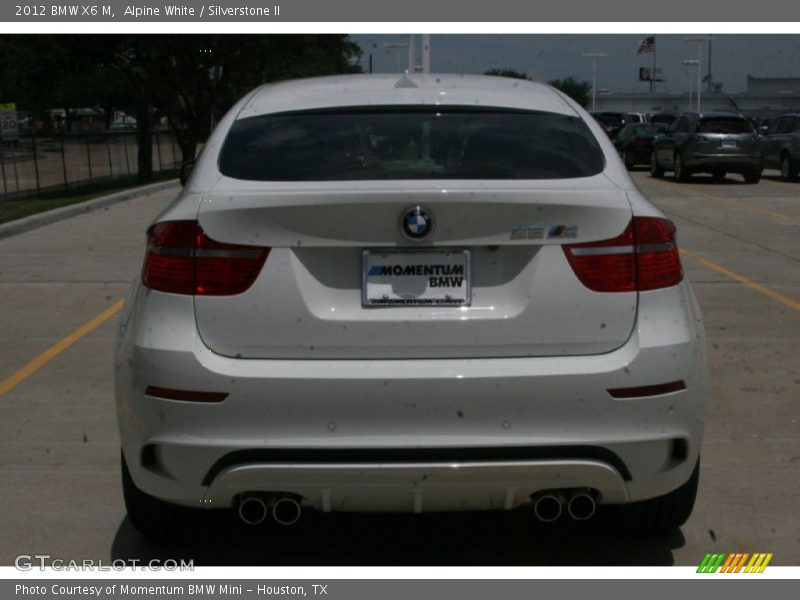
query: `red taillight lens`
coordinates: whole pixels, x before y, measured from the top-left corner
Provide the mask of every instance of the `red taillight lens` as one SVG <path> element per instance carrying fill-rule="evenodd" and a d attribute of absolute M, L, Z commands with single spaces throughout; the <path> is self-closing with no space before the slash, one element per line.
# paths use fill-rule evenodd
<path fill-rule="evenodd" d="M 564 245 L 563 250 L 568 261 L 581 282 L 589 289 L 600 292 L 620 292 L 652 290 L 677 284 L 683 277 L 676 243 L 674 237 L 676 227 L 668 220 L 649 217 L 634 217 L 621 235 L 613 239 L 581 244 Z"/>
<path fill-rule="evenodd" d="M 145 285 L 155 290 L 180 294 L 213 295 L 233 295 L 241 293 L 248 289 L 258 275 L 269 253 L 269 248 L 222 243 L 208 237 L 196 221 L 174 221 L 155 224 L 148 232 L 148 247 L 141 279 Z"/>
<path fill-rule="evenodd" d="M 181 294 L 192 294 L 194 289 L 194 281 L 193 252 L 198 224 L 194 221 L 174 221 L 155 224 L 148 231 L 148 246 L 142 273 L 142 281 L 146 286 L 159 291 Z"/>
<path fill-rule="evenodd" d="M 646 217 L 635 217 L 633 221 L 636 244 L 637 268 L 637 289 L 643 291 L 667 287 L 675 285 L 681 281 L 683 277 L 678 248 L 675 239 L 676 228 L 672 222 L 665 219 Z"/>
<path fill-rule="evenodd" d="M 614 239 L 581 244 L 564 245 L 563 250 L 571 266 L 582 283 L 591 290 L 601 292 L 613 292 L 636 291 L 636 278 L 634 254 L 633 228 L 630 223 L 623 233 Z"/>
<path fill-rule="evenodd" d="M 632 147 L 642 148 L 646 148 L 651 146 L 652 145 L 652 141 L 648 139 L 634 139 L 631 143 Z"/>

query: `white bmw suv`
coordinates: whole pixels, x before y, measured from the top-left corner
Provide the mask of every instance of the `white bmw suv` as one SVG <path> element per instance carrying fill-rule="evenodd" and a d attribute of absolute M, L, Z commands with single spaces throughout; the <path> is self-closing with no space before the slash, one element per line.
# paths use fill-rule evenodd
<path fill-rule="evenodd" d="M 120 322 L 116 359 L 116 401 L 121 438 L 124 494 L 131 523 L 146 536 L 172 535 L 212 509 L 226 509 L 246 523 L 296 523 L 302 510 L 430 512 L 528 507 L 542 521 L 590 518 L 598 505 L 626 505 L 630 524 L 649 530 L 679 527 L 689 516 L 695 499 L 708 390 L 704 331 L 696 300 L 682 272 L 673 226 L 635 187 L 602 128 L 577 103 L 545 84 L 494 77 L 441 75 L 372 76 L 356 75 L 267 84 L 238 101 L 214 130 L 179 197 L 150 227 L 141 279 L 132 285 Z"/>

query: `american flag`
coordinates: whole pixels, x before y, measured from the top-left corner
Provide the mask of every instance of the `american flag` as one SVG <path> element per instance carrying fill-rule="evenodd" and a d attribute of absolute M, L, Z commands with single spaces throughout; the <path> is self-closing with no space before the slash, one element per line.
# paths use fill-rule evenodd
<path fill-rule="evenodd" d="M 637 55 L 654 52 L 655 48 L 655 36 L 650 36 L 645 38 L 640 41 L 637 50 Z"/>

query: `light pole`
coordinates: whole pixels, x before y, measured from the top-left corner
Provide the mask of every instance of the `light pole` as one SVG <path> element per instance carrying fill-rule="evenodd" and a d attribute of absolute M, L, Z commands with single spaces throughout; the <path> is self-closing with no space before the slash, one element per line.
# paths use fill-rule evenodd
<path fill-rule="evenodd" d="M 430 73 L 430 34 L 422 34 L 422 73 Z"/>
<path fill-rule="evenodd" d="M 711 55 L 711 42 L 717 38 L 710 35 L 703 35 L 699 36 L 686 37 L 684 41 L 694 42 L 698 42 L 697 76 L 698 80 L 697 103 L 697 112 L 699 113 L 701 109 L 700 101 L 701 95 L 701 91 L 700 91 L 702 82 L 701 77 L 701 68 L 702 56 L 703 42 L 707 42 L 709 51 L 708 70 L 708 90 L 711 91 L 711 65 L 710 61 Z"/>
<path fill-rule="evenodd" d="M 698 71 L 698 77 L 697 100 L 697 112 L 700 113 L 700 80 L 699 76 L 700 68 L 700 61 L 695 59 L 687 59 L 682 61 L 682 64 L 686 66 L 696 66 Z M 689 111 L 692 112 L 692 81 L 690 76 L 689 85 Z"/>
<path fill-rule="evenodd" d="M 700 73 L 700 61 L 694 58 L 683 60 L 683 64 L 688 67 L 697 67 L 697 72 Z M 692 109 L 692 82 L 691 71 L 689 74 L 689 111 L 693 110 Z M 700 77 L 698 74 L 697 79 L 697 112 L 700 113 Z"/>
<path fill-rule="evenodd" d="M 607 56 L 607 53 L 583 53 L 582 56 L 583 57 L 592 59 L 592 112 L 596 112 L 596 81 L 597 61 L 599 58 L 603 58 Z"/>
<path fill-rule="evenodd" d="M 388 50 L 394 50 L 395 52 L 396 65 L 399 71 L 400 69 L 400 50 L 407 48 L 411 48 L 409 43 L 392 42 L 390 43 L 384 43 L 383 46 Z"/>

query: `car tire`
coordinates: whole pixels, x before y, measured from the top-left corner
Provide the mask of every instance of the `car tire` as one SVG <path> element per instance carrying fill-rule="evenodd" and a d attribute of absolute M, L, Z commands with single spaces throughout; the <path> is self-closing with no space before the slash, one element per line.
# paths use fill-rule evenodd
<path fill-rule="evenodd" d="M 678 488 L 668 494 L 651 499 L 632 503 L 623 507 L 623 518 L 627 527 L 638 531 L 655 533 L 672 531 L 683 525 L 691 515 L 696 499 L 699 480 L 699 459 L 689 480 Z"/>
<path fill-rule="evenodd" d="M 684 182 L 688 181 L 690 175 L 685 165 L 682 155 L 677 151 L 674 156 L 673 169 L 675 181 Z"/>
<path fill-rule="evenodd" d="M 753 184 L 758 183 L 761 178 L 761 170 L 753 170 L 743 173 L 744 179 L 746 183 Z"/>
<path fill-rule="evenodd" d="M 622 156 L 623 161 L 627 169 L 629 170 L 633 169 L 635 165 L 635 161 L 631 153 L 627 151 L 623 151 Z"/>
<path fill-rule="evenodd" d="M 123 496 L 129 520 L 132 525 L 143 537 L 154 540 L 198 538 L 211 532 L 214 517 L 223 511 L 196 509 L 170 503 L 151 496 L 137 487 L 130 474 L 124 455 L 121 452 L 121 465 Z"/>
<path fill-rule="evenodd" d="M 650 176 L 654 178 L 659 178 L 663 177 L 664 173 L 664 169 L 660 166 L 657 160 L 655 152 L 652 152 L 650 160 Z"/>
<path fill-rule="evenodd" d="M 781 169 L 781 178 L 783 181 L 790 182 L 796 181 L 798 177 L 798 172 L 797 168 L 793 167 L 791 156 L 785 152 L 781 158 L 780 171 Z"/>

